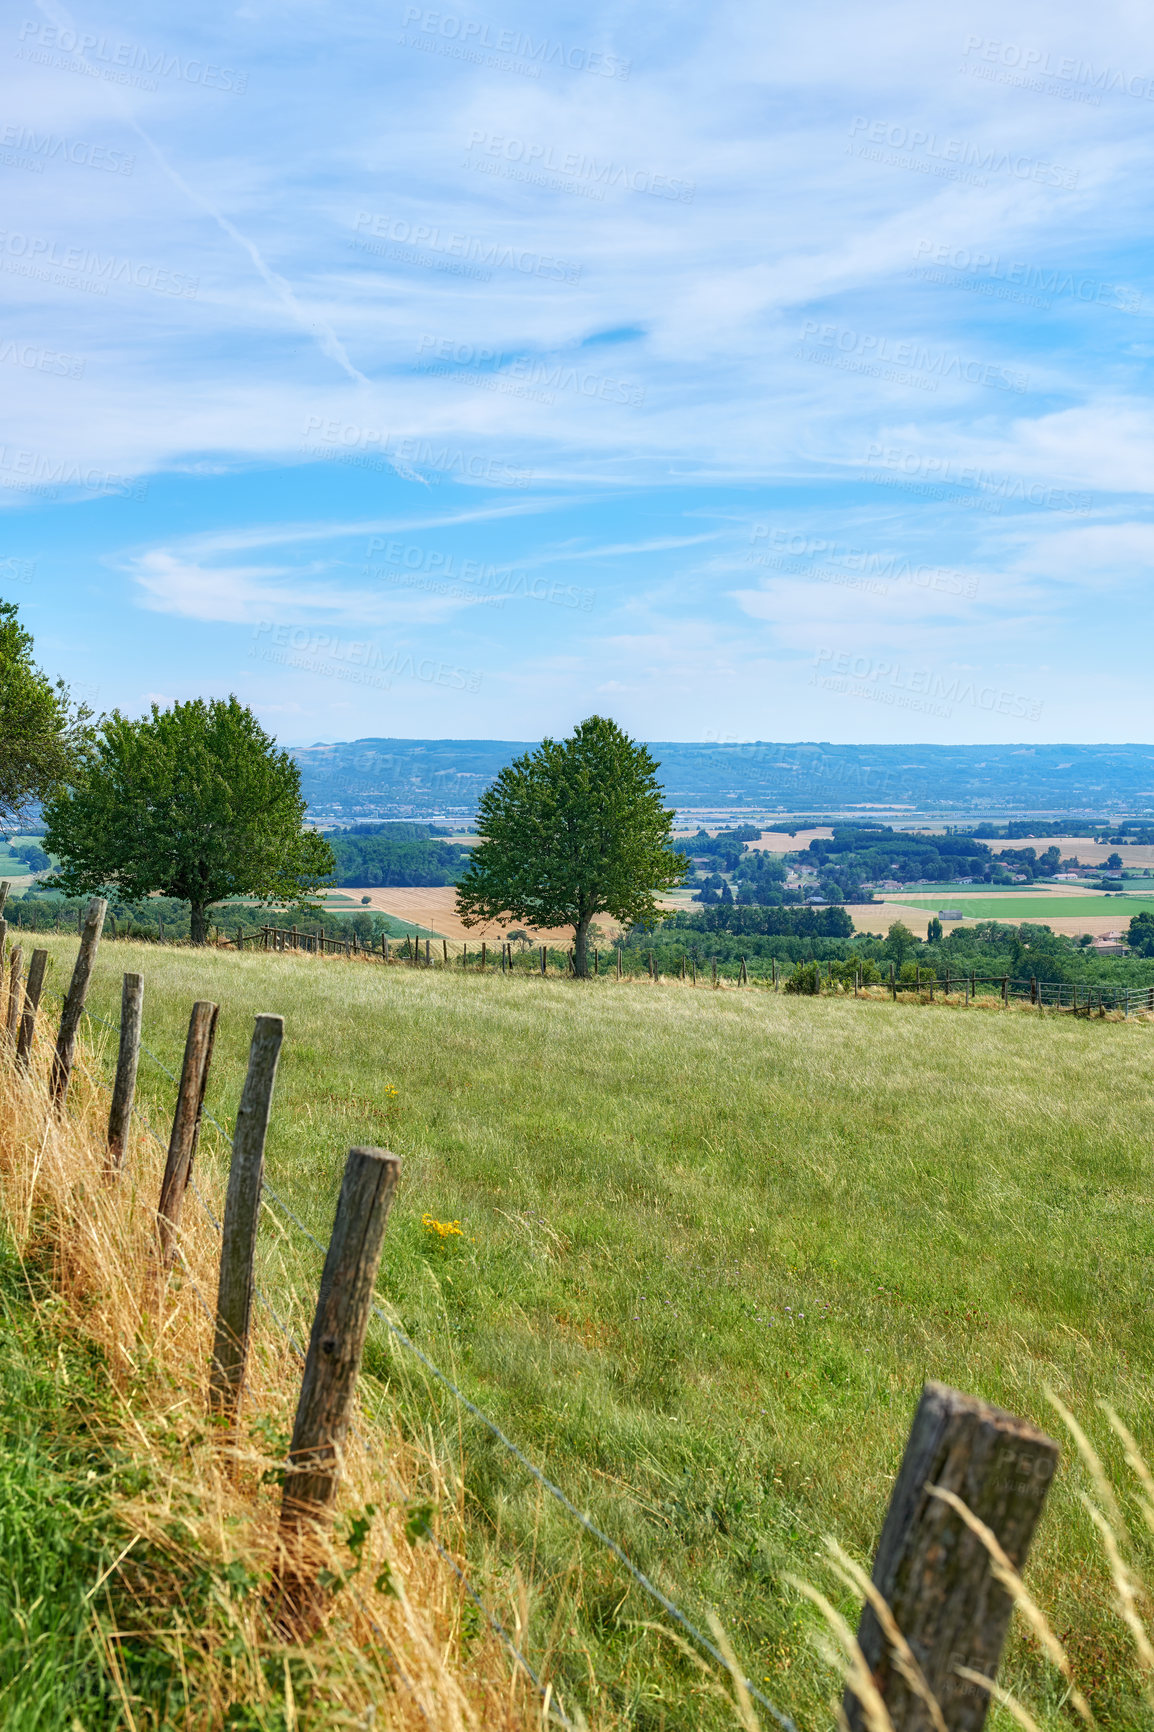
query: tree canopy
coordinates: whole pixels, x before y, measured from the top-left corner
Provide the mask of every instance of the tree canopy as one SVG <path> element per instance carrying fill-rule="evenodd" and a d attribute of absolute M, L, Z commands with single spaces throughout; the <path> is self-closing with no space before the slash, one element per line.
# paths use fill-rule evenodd
<path fill-rule="evenodd" d="M 110 887 L 131 899 L 157 892 L 189 902 L 193 942 L 205 942 L 209 905 L 239 894 L 265 902 L 297 900 L 314 891 L 333 870 L 333 855 L 320 835 L 301 829 L 305 808 L 297 766 L 235 697 L 178 703 L 163 712 L 155 704 L 149 717 L 134 721 L 115 711 L 102 722 L 65 789 L 47 803 L 45 848 L 62 862 L 54 882 L 71 895 Z"/>
<path fill-rule="evenodd" d="M 33 638 L 19 623 L 17 605 L 0 600 L 0 826 L 14 827 L 32 804 L 45 800 L 71 771 L 90 711 L 73 708 L 64 682 L 52 683 L 33 661 Z"/>
<path fill-rule="evenodd" d="M 609 719 L 595 716 L 579 724 L 572 736 L 558 743 L 550 738 L 503 769 L 478 802 L 477 827 L 483 836 L 458 887 L 457 908 L 468 926 L 511 918 L 537 928 L 573 926 L 575 971 L 582 979 L 588 974 L 587 947 L 590 924 L 598 913 L 632 924 L 660 919 L 655 892 L 680 884 L 687 868 L 686 859 L 669 845 L 673 812 L 665 807 L 654 759 Z"/>

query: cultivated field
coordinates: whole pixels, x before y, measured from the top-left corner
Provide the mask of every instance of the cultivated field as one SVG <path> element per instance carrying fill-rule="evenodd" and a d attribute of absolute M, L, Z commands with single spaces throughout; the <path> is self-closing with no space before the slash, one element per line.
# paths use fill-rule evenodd
<path fill-rule="evenodd" d="M 456 890 L 454 886 L 347 889 L 342 894 L 351 898 L 356 907 L 362 906 L 364 896 L 370 898 L 367 906 L 418 926 L 428 933 L 458 941 L 497 943 L 511 930 L 526 930 L 536 942 L 567 947 L 572 944 L 572 928 L 548 929 L 529 928 L 516 921 L 466 928 L 456 913 Z M 602 929 L 609 936 L 621 930 L 618 923 L 604 916 L 598 921 Z M 341 912 L 350 912 L 349 908 L 342 903 Z"/>
<path fill-rule="evenodd" d="M 269 1178 L 320 1240 L 328 1234 L 344 1154 L 353 1142 L 388 1144 L 406 1163 L 387 1238 L 381 1295 L 412 1337 L 697 1621 L 718 1607 L 749 1674 L 807 1728 L 827 1723 L 834 1676 L 808 1643 L 814 1615 L 780 1579 L 786 1570 L 818 1579 L 851 1617 L 853 1602 L 821 1573 L 821 1536 L 832 1532 L 868 1565 L 922 1379 L 938 1377 L 1054 1428 L 1046 1385 L 1075 1407 L 1122 1482 L 1127 1471 L 1094 1402 L 1109 1399 L 1152 1452 L 1151 1192 L 1154 1027 L 998 1011 L 604 982 L 463 977 L 348 962 L 105 944 L 95 970 L 92 1007 L 115 1019 L 122 968 L 145 973 L 145 1042 L 176 1071 L 191 1000 L 211 996 L 222 1007 L 208 1107 L 227 1124 L 235 1110 L 254 1013 L 283 1010 L 288 1028 L 269 1141 Z M 732 1723 L 732 1715 L 655 1624 L 665 1621 L 606 1553 L 580 1533 L 479 1424 L 382 1332 L 368 1358 L 380 1397 L 461 1476 L 471 1570 L 489 1602 L 595 1725 L 680 1729 Z M 1105 1725 L 1140 1725 L 1129 1638 L 1109 1608 L 1108 1578 L 1078 1494 L 1086 1482 L 1066 1449 L 1029 1570 Z M 261 1282 L 300 1327 L 315 1295 L 318 1256 L 273 1207 L 263 1229 Z M 1004 1673 L 1047 1726 L 1067 1725 L 1059 1688 L 1031 1639 L 1016 1635 Z M 171 1109 L 173 1086 L 144 1060 L 140 1085 L 160 1126 Z M 210 1126 L 198 1168 L 211 1202 L 221 1198 L 223 1152 Z M 51 939 L 60 984 L 76 942 Z M 462 1228 L 444 1239 L 421 1223 L 424 1214 Z"/>
<path fill-rule="evenodd" d="M 932 895 L 892 893 L 871 905 L 849 905 L 847 909 L 858 932 L 885 932 L 894 920 L 903 921 L 921 937 L 925 923 L 943 907 L 961 910 L 964 919 L 942 923 L 949 929 L 991 919 L 1004 923 L 1034 922 L 1049 925 L 1054 931 L 1070 935 L 1125 930 L 1131 917 L 1145 910 L 1154 911 L 1154 898 L 1134 895 L 1109 896 L 1072 886 L 1053 886 L 1024 893 L 1011 891 L 990 893 L 988 889 L 944 889 Z"/>

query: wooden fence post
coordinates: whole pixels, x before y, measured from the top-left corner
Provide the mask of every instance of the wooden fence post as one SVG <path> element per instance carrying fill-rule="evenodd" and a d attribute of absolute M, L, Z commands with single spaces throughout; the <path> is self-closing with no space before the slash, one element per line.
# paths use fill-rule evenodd
<path fill-rule="evenodd" d="M 11 886 L 11 881 L 5 880 L 0 880 L 0 914 L 2 914 Z"/>
<path fill-rule="evenodd" d="M 740 973 L 740 984 L 748 985 L 748 975 L 746 963 L 746 959 L 743 955 L 740 960 L 741 964 Z"/>
<path fill-rule="evenodd" d="M 290 1621 L 309 1624 L 321 1601 L 316 1571 L 321 1560 L 319 1524 L 326 1520 L 336 1494 L 342 1449 L 349 1429 L 388 1213 L 400 1171 L 400 1160 L 385 1149 L 354 1147 L 349 1153 L 322 1276 L 296 1414 L 281 1507 L 280 1530 L 282 1549 L 276 1576 L 282 1605 Z"/>
<path fill-rule="evenodd" d="M 778 988 L 778 977 L 777 960 L 775 956 L 771 960 L 772 985 L 775 992 Z"/>
<path fill-rule="evenodd" d="M 49 951 L 41 949 L 33 952 L 26 986 L 23 1012 L 16 1055 L 18 1065 L 26 1070 L 29 1065 L 38 1006 L 49 957 Z"/>
<path fill-rule="evenodd" d="M 442 941 L 443 957 L 443 963 L 447 968 L 449 959 L 447 945 L 447 939 L 443 937 Z"/>
<path fill-rule="evenodd" d="M 890 975 L 891 993 L 892 1001 L 896 1002 L 897 994 L 895 964 L 892 960 L 890 966 Z"/>
<path fill-rule="evenodd" d="M 619 983 L 622 978 L 622 948 L 619 942 L 616 948 L 616 978 Z"/>
<path fill-rule="evenodd" d="M 52 1100 L 58 1110 L 62 1107 L 66 1096 L 74 1058 L 76 1038 L 107 908 L 106 899 L 94 897 L 89 900 L 80 945 L 62 1014 L 53 1061 L 50 1086 Z"/>
<path fill-rule="evenodd" d="M 246 1077 L 237 1114 L 224 1213 L 213 1354 L 209 1394 L 210 1412 L 232 1429 L 239 1408 L 248 1351 L 254 1279 L 254 1258 L 263 1183 L 264 1149 L 275 1076 L 284 1033 L 284 1018 L 278 1015 L 260 1015 L 256 1018 Z"/>
<path fill-rule="evenodd" d="M 114 1173 L 122 1170 L 134 1100 L 141 1036 L 143 997 L 143 977 L 139 974 L 126 972 L 123 977 L 118 1056 L 107 1134 L 107 1169 Z"/>
<path fill-rule="evenodd" d="M 987 1714 L 989 1694 L 955 1675 L 956 1663 L 994 1678 L 1013 1609 L 1011 1597 L 993 1578 L 988 1551 L 952 1506 L 926 1489 L 932 1485 L 952 1494 L 991 1529 L 1017 1571 L 1021 1571 L 1057 1463 L 1058 1445 L 1028 1422 L 932 1381 L 923 1388 L 879 1543 L 872 1578 L 920 1664 L 927 1684 L 939 1703 L 948 1732 L 978 1732 Z M 924 1701 L 912 1691 L 898 1669 L 872 1607 L 866 1606 L 859 1625 L 858 1640 L 896 1732 L 928 1732 L 933 1725 Z M 852 1732 L 861 1732 L 867 1723 L 859 1701 L 848 1690 L 842 1704 Z"/>
<path fill-rule="evenodd" d="M 480 965 L 482 974 L 486 971 L 487 963 L 487 943 L 482 940 L 481 951 L 481 963 Z"/>
<path fill-rule="evenodd" d="M 8 972 L 8 993 L 5 1023 L 5 1046 L 14 1054 L 18 1037 L 18 1031 L 23 1009 L 23 949 L 21 945 L 14 945 L 10 953 Z"/>
<path fill-rule="evenodd" d="M 184 1197 L 195 1153 L 219 1006 L 207 1001 L 196 1001 L 191 1011 L 177 1102 L 158 1207 L 158 1231 L 162 1266 L 167 1269 L 173 1260 Z"/>
<path fill-rule="evenodd" d="M 540 946 L 540 971 L 543 976 L 546 974 L 547 950 L 547 946 Z"/>

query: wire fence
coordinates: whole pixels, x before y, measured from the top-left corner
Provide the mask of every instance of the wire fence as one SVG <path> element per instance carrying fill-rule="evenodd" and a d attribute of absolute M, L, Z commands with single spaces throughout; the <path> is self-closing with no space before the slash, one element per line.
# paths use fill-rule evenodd
<path fill-rule="evenodd" d="M 1027 1001 L 1041 1009 L 1085 1015 L 1154 1013 L 1154 987 L 1047 981 L 1035 977 L 995 976 L 947 969 L 940 978 L 934 969 L 899 969 L 891 963 L 889 973 L 849 960 L 798 964 L 811 973 L 814 993 L 827 986 L 861 996 L 881 986 L 894 997 L 913 994 L 969 1004 L 1000 997 L 1004 1004 Z M 547 945 L 517 948 L 505 939 L 495 946 L 452 942 L 444 938 L 363 941 L 355 937 L 339 941 L 301 929 L 266 926 L 253 935 L 262 949 L 274 952 L 332 955 L 427 968 L 471 967 L 480 972 L 532 974 L 575 973 L 574 952 Z M 685 952 L 674 959 L 673 969 L 661 970 L 657 951 L 618 947 L 605 951 L 592 949 L 589 964 L 595 977 L 674 978 L 696 985 L 718 986 L 725 974 L 716 957 L 702 964 L 698 980 L 699 959 Z M 732 980 L 743 987 L 778 990 L 791 982 L 773 959 L 769 974 L 751 977 L 744 954 L 729 962 Z"/>
<path fill-rule="evenodd" d="M 460 1389 L 376 1302 L 372 1312 L 394 1337 L 495 1439 L 579 1527 L 607 1550 L 632 1579 L 724 1672 L 730 1667 L 717 1647 L 674 1602 L 632 1560 L 613 1538 L 598 1527 L 535 1462 L 507 1436 L 498 1423 Z M 435 1547 L 457 1576 L 471 1599 L 546 1701 L 549 1691 L 494 1613 L 485 1605 L 465 1573 L 437 1541 Z M 324 1259 L 328 1250 L 289 1204 L 265 1178 L 261 1191 Z M 797 1732 L 793 1721 L 747 1677 L 742 1677 L 742 1685 L 784 1732 Z M 256 1297 L 294 1352 L 303 1360 L 304 1350 L 258 1284 L 254 1289 Z M 177 1250 L 195 1295 L 211 1320 L 216 1316 L 197 1284 L 178 1241 Z M 194 1178 L 189 1180 L 192 1189 L 214 1230 L 220 1235 L 222 1226 Z M 179 1087 L 179 1077 L 142 1041 L 140 1049 L 175 1087 Z M 201 1114 L 230 1145 L 234 1134 L 204 1107 Z M 119 1036 L 119 1026 L 85 1008 L 84 1016 Z M 572 1725 L 555 1705 L 549 1704 L 549 1714 L 565 1727 Z M 165 1146 L 151 1126 L 146 1124 L 147 1132 L 162 1150 Z"/>

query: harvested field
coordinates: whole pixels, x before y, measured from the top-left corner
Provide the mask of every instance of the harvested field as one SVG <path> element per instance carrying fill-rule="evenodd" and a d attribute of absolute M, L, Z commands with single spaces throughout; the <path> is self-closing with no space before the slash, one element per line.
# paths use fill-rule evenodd
<path fill-rule="evenodd" d="M 466 928 L 456 913 L 456 891 L 454 886 L 423 887 L 346 888 L 344 894 L 353 898 L 356 905 L 361 907 L 363 896 L 370 897 L 367 907 L 389 914 L 423 928 L 432 934 L 458 941 L 497 942 L 511 930 L 526 930 L 537 942 L 567 946 L 572 943 L 572 929 L 532 929 L 516 921 L 500 924 L 495 922 L 483 927 Z M 615 935 L 620 929 L 619 924 L 603 916 L 599 923 L 604 934 Z M 342 904 L 342 912 L 349 911 Z"/>

